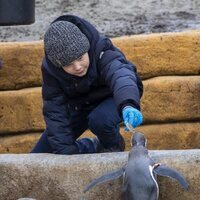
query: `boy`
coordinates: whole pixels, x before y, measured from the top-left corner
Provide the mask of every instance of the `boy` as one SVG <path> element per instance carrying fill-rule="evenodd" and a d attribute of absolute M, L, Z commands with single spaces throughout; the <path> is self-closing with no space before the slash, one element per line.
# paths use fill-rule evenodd
<path fill-rule="evenodd" d="M 107 37 L 100 35 L 98 31 L 87 21 L 76 16 L 70 15 L 63 15 L 58 18 L 52 23 L 46 32 L 44 38 L 44 44 L 45 56 L 42 63 L 42 71 L 43 83 L 42 87 L 43 105 L 43 113 L 46 124 L 46 129 L 36 145 L 33 149 L 32 153 L 78 154 L 85 153 L 93 153 L 119 151 L 124 151 L 125 145 L 123 137 L 119 134 L 119 123 L 123 120 L 125 124 L 128 123 L 135 127 L 142 123 L 143 117 L 140 111 L 140 98 L 143 92 L 143 86 L 141 80 L 137 74 L 135 66 L 127 60 L 121 51 L 115 47 Z M 95 138 L 87 138 L 77 139 L 88 127 L 97 137 Z"/>

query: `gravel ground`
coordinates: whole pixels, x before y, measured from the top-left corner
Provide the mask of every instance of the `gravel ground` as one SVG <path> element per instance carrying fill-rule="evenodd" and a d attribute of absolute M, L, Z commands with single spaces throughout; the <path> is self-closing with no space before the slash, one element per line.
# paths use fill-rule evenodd
<path fill-rule="evenodd" d="M 75 14 L 88 20 L 96 26 L 99 31 L 111 37 L 134 34 L 166 32 L 174 32 L 192 29 L 200 29 L 200 0 L 126 0 L 90 0 L 86 1 L 82 0 L 36 0 L 36 20 L 34 24 L 26 26 L 4 26 L 0 27 L 0 41 L 29 41 L 42 39 L 45 31 L 50 22 L 61 14 Z"/>

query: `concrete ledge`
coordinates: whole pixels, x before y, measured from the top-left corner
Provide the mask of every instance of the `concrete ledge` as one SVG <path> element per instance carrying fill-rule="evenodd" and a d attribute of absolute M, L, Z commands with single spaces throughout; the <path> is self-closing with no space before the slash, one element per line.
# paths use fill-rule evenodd
<path fill-rule="evenodd" d="M 138 35 L 127 37 L 121 37 L 112 39 L 114 43 L 122 50 L 129 60 L 135 63 L 143 79 L 163 75 L 196 75 L 200 74 L 199 60 L 200 50 L 200 31 L 186 31 L 188 32 L 174 33 L 166 33 L 156 34 Z M 6 90 L 17 89 L 36 86 L 41 86 L 41 75 L 40 68 L 43 55 L 43 45 L 42 41 L 38 41 L 34 42 L 0 42 L 0 58 L 3 62 L 3 66 L 0 72 L 0 90 Z"/>
<path fill-rule="evenodd" d="M 110 170 L 118 168 L 127 162 L 127 152 L 123 153 L 113 153 L 103 154 L 64 156 L 66 155 L 37 154 L 39 155 L 31 154 L 18 155 L 12 154 L 0 154 L 0 199 L 13 200 L 24 197 L 34 198 L 40 200 L 72 200 L 79 199 L 84 186 L 96 177 Z M 199 181 L 200 167 L 199 169 L 200 157 L 200 150 L 183 150 L 181 151 L 150 151 L 152 158 L 157 161 L 164 163 L 171 167 L 175 168 L 181 172 L 185 176 L 188 181 L 190 186 L 189 191 L 183 191 L 177 183 L 167 178 L 159 177 L 160 193 L 160 200 L 199 200 L 200 196 L 199 192 L 200 188 Z M 122 181 L 121 179 L 114 182 L 110 182 L 96 187 L 87 194 L 87 199 L 92 200 L 96 199 L 101 200 L 119 200 Z"/>

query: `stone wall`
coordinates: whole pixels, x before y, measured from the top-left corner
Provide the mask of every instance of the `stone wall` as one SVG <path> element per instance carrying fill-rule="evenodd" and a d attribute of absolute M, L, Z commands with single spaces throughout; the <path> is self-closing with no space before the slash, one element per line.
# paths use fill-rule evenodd
<path fill-rule="evenodd" d="M 188 31 L 180 33 L 170 33 L 139 35 L 122 37 L 112 39 L 114 43 L 123 51 L 128 59 L 136 64 L 139 73 L 143 79 L 144 87 L 144 94 L 142 98 L 141 105 L 144 116 L 144 124 L 137 129 L 144 132 L 149 140 L 149 149 L 184 149 L 199 148 L 200 134 L 199 130 L 200 126 L 200 66 L 199 62 L 200 48 L 200 31 Z M 0 152 L 5 153 L 22 153 L 29 152 L 45 127 L 42 115 L 41 82 L 41 76 L 40 67 L 43 54 L 43 46 L 42 41 L 37 41 L 33 42 L 4 42 L 0 43 L 0 59 L 2 62 L 0 72 Z M 129 148 L 130 134 L 124 132 L 122 127 L 120 132 L 125 136 L 127 143 L 127 151 Z M 91 135 L 90 131 L 86 131 L 85 135 Z"/>

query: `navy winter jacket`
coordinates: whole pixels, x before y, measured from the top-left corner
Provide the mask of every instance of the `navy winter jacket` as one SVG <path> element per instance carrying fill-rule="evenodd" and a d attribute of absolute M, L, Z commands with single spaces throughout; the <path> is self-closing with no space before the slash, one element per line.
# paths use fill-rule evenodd
<path fill-rule="evenodd" d="M 42 64 L 42 69 L 43 83 L 42 87 L 43 105 L 43 113 L 46 124 L 46 128 L 48 129 L 48 139 L 52 148 L 53 148 L 54 153 L 65 154 L 68 143 L 73 142 L 69 140 L 70 131 L 70 127 L 67 126 L 67 117 L 68 107 L 69 107 L 77 111 L 88 110 L 92 109 L 100 102 L 106 98 L 112 96 L 116 104 L 120 117 L 123 106 L 130 105 L 140 110 L 140 98 L 143 92 L 143 86 L 140 78 L 137 73 L 134 65 L 128 61 L 120 50 L 116 48 L 108 38 L 99 34 L 99 32 L 87 21 L 76 16 L 70 15 L 65 15 L 58 18 L 53 22 L 60 20 L 65 20 L 75 24 L 86 36 L 90 43 L 90 49 L 88 53 L 89 55 L 90 63 L 87 74 L 85 76 L 81 77 L 74 76 L 67 73 L 61 68 L 56 67 L 50 62 L 46 56 L 44 58 Z"/>

